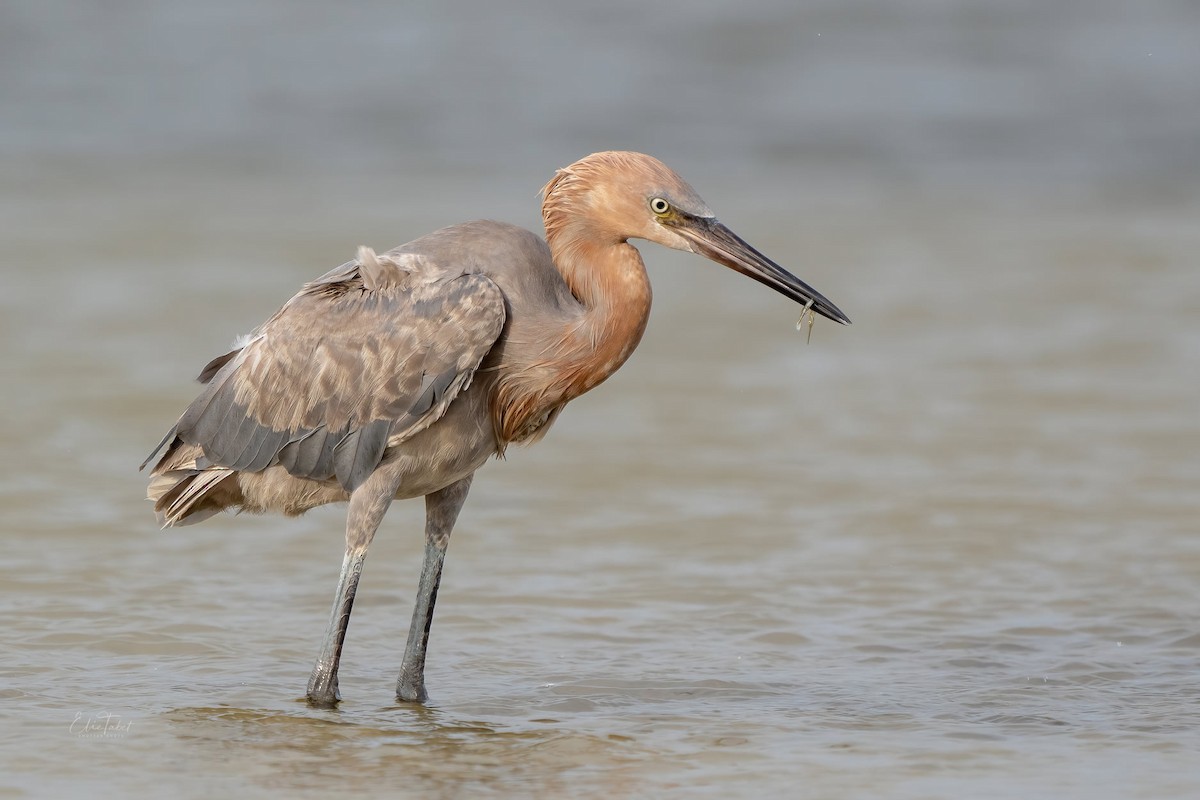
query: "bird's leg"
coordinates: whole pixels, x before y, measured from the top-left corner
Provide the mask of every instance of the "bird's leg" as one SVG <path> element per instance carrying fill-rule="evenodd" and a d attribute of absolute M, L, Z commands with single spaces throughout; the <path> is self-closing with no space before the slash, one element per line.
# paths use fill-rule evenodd
<path fill-rule="evenodd" d="M 331 707 L 340 700 L 337 674 L 343 645 L 366 552 L 380 523 L 392 500 L 396 487 L 386 485 L 387 476 L 378 471 L 351 495 L 347 515 L 346 550 L 330 620 L 320 654 L 315 665 L 307 687 L 307 699 L 314 705 Z"/>
<path fill-rule="evenodd" d="M 322 648 L 308 683 L 307 698 L 313 705 L 331 707 L 340 700 L 337 673 L 346 632 L 366 550 L 354 552 L 348 549 L 345 555 L 330 621 Z"/>
<path fill-rule="evenodd" d="M 425 551 L 417 598 L 397 685 L 397 698 L 403 701 L 423 703 L 427 700 L 424 678 L 426 652 L 434 608 L 447 546 L 455 522 L 468 493 L 473 478 L 472 474 L 438 491 L 426 496 L 427 515 L 425 537 Z"/>

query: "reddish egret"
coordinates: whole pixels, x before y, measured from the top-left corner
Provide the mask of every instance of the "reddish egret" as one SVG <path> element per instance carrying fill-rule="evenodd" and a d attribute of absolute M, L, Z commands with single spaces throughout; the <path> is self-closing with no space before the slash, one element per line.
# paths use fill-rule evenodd
<path fill-rule="evenodd" d="M 492 221 L 469 222 L 440 230 L 380 255 L 361 247 L 357 257 L 306 285 L 271 318 L 200 372 L 201 392 L 146 461 L 165 451 L 152 470 L 148 493 L 163 526 L 196 523 L 224 509 L 297 515 L 322 504 L 348 500 L 345 555 L 327 632 L 306 691 L 311 703 L 330 706 L 339 700 L 337 668 L 367 548 L 393 499 L 426 498 L 425 550 L 418 594 L 397 685 L 399 700 L 426 702 L 424 668 L 431 621 L 448 541 L 476 470 L 512 443 L 534 442 L 543 436 L 568 402 L 601 383 L 626 361 L 644 334 L 652 293 L 642 259 L 629 239 L 642 239 L 704 256 L 753 278 L 833 321 L 850 323 L 834 304 L 723 226 L 693 189 L 661 161 L 635 152 L 595 153 L 558 172 L 543 191 L 544 240 L 524 229 Z"/>

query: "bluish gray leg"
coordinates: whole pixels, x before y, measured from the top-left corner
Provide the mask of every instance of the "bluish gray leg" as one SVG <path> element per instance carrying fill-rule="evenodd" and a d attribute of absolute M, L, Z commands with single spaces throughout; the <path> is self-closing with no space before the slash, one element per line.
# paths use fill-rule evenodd
<path fill-rule="evenodd" d="M 330 708 L 340 700 L 337 672 L 354 599 L 366 551 L 352 552 L 348 550 L 345 555 L 330 621 L 320 654 L 308 682 L 307 697 L 311 704 Z"/>
<path fill-rule="evenodd" d="M 473 474 L 441 490 L 426 496 L 427 514 L 424 557 L 417 598 L 397 685 L 397 698 L 402 701 L 424 703 L 428 700 L 424 680 L 425 660 L 434 607 L 449 539 L 458 515 L 466 498 L 473 478 Z"/>
<path fill-rule="evenodd" d="M 346 550 L 329 624 L 321 650 L 308 684 L 307 695 L 309 702 L 318 706 L 331 707 L 340 700 L 337 674 L 343 645 L 366 552 L 396 490 L 394 483 L 389 483 L 386 475 L 377 472 L 355 491 L 351 497 L 347 514 Z"/>

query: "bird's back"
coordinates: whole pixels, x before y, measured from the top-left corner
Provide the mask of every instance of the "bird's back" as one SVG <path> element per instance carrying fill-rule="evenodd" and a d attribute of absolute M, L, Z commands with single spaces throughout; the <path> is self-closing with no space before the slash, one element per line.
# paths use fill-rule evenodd
<path fill-rule="evenodd" d="M 565 319 L 579 313 L 578 304 L 553 261 L 550 249 L 542 238 L 529 230 L 511 224 L 489 220 L 476 220 L 440 229 L 389 251 L 388 255 L 415 254 L 439 264 L 456 265 L 466 272 L 482 274 L 493 280 L 501 289 L 510 305 L 515 308 L 521 318 L 560 314 Z"/>

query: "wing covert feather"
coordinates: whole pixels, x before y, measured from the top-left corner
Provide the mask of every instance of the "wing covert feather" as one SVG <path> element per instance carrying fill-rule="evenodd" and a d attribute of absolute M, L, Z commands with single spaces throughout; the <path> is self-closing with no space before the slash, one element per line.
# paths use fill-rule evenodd
<path fill-rule="evenodd" d="M 351 492 L 375 470 L 389 445 L 396 445 L 436 422 L 466 385 L 501 333 L 505 320 L 505 302 L 499 286 L 484 275 L 445 270 L 420 257 L 405 254 L 378 256 L 364 248 L 357 263 L 351 262 L 306 285 L 240 349 L 212 361 L 203 374 L 209 383 L 177 423 L 176 434 L 182 441 L 200 446 L 211 463 L 234 470 L 259 471 L 277 462 L 294 475 L 321 480 L 333 478 Z"/>

